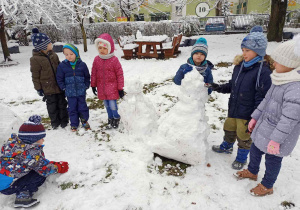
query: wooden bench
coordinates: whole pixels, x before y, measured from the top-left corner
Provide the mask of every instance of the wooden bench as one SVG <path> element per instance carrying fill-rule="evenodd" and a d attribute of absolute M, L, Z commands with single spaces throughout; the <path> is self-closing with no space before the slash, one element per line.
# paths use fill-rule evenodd
<path fill-rule="evenodd" d="M 180 50 L 179 52 L 179 46 L 182 38 L 182 34 L 181 34 L 173 36 L 172 45 L 170 46 L 165 45 L 163 48 L 164 53 L 164 57 L 167 58 L 174 58 L 178 56 L 181 52 Z"/>
<path fill-rule="evenodd" d="M 117 40 L 119 45 L 122 49 L 124 54 L 125 55 L 121 57 L 127 60 L 129 60 L 135 57 L 137 57 L 137 54 L 139 45 L 138 45 L 132 42 L 135 40 L 134 34 L 130 36 L 120 36 Z"/>

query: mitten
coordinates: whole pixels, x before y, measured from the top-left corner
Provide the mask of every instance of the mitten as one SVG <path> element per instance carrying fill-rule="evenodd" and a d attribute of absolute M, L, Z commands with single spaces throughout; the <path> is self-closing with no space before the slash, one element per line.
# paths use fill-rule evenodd
<path fill-rule="evenodd" d="M 38 90 L 37 91 L 38 95 L 40 96 L 44 96 L 44 93 L 42 89 Z"/>
<path fill-rule="evenodd" d="M 211 83 L 211 87 L 213 91 L 217 91 L 217 92 L 221 90 L 219 89 L 221 89 L 219 84 L 213 83 Z"/>
<path fill-rule="evenodd" d="M 257 121 L 256 120 L 252 118 L 248 124 L 248 128 L 249 132 L 252 132 L 253 131 Z"/>
<path fill-rule="evenodd" d="M 185 74 L 193 70 L 193 67 L 192 66 L 188 64 L 185 64 L 180 67 L 183 69 L 183 73 Z"/>
<path fill-rule="evenodd" d="M 97 91 L 96 87 L 92 87 L 92 90 L 95 96 L 96 95 L 97 97 Z"/>
<path fill-rule="evenodd" d="M 118 90 L 118 91 L 120 98 L 123 98 L 124 96 L 124 90 Z"/>
<path fill-rule="evenodd" d="M 267 150 L 267 152 L 270 154 L 275 154 L 273 155 L 278 154 L 279 154 L 280 144 L 272 140 L 268 143 Z"/>
<path fill-rule="evenodd" d="M 58 169 L 58 171 L 56 172 L 61 173 L 66 173 L 68 170 L 69 169 L 68 162 L 65 162 L 61 161 L 59 162 L 55 162 L 54 165 L 56 165 Z"/>

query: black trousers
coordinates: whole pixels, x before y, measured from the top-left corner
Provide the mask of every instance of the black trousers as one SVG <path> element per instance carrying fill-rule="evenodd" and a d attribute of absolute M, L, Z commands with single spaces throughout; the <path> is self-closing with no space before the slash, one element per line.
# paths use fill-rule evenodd
<path fill-rule="evenodd" d="M 58 127 L 60 124 L 63 127 L 67 125 L 69 121 L 69 118 L 67 108 L 67 103 L 64 92 L 60 94 L 45 95 L 46 103 L 48 112 L 51 122 L 52 127 Z"/>

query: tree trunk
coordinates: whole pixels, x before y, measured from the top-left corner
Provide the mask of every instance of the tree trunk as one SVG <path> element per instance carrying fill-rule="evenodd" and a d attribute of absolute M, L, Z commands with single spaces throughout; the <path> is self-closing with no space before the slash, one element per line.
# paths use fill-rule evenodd
<path fill-rule="evenodd" d="M 84 52 L 87 52 L 87 38 L 83 23 L 80 23 L 81 33 L 82 31 L 83 42 L 84 48 Z"/>
<path fill-rule="evenodd" d="M 9 49 L 8 49 L 5 33 L 4 16 L 2 13 L 0 16 L 1 25 L 0 28 L 0 36 L 2 48 L 3 53 L 4 57 L 4 61 L 9 60 L 7 61 L 12 61 L 12 59 L 10 57 Z"/>
<path fill-rule="evenodd" d="M 216 9 L 216 16 L 222 16 L 222 1 L 219 1 L 217 4 L 215 11 Z"/>
<path fill-rule="evenodd" d="M 284 28 L 286 14 L 288 2 L 288 0 L 272 0 L 271 5 L 271 14 L 268 27 L 268 33 L 267 35 L 268 41 L 272 41 L 281 42 L 282 40 L 283 26 Z"/>

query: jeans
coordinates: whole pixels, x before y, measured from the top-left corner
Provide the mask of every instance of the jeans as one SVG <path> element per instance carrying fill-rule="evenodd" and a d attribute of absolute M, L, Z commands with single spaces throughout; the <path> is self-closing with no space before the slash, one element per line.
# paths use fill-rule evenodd
<path fill-rule="evenodd" d="M 38 191 L 38 187 L 42 185 L 45 181 L 46 179 L 47 178 L 40 175 L 36 172 L 32 170 L 26 175 L 20 178 L 14 182 L 13 183 L 10 187 L 1 191 L 0 192 L 3 194 L 8 195 L 15 194 L 13 193 L 19 194 L 20 192 L 27 191 L 32 195 L 33 193 Z"/>
<path fill-rule="evenodd" d="M 279 174 L 281 167 L 282 159 L 284 158 L 273 155 L 265 153 L 259 150 L 254 144 L 251 145 L 250 152 L 250 162 L 248 166 L 248 170 L 253 174 L 258 174 L 261 160 L 263 154 L 265 154 L 265 162 L 266 170 L 263 178 L 261 184 L 265 186 L 267 188 L 272 188 Z"/>
<path fill-rule="evenodd" d="M 117 109 L 118 110 L 117 104 L 116 100 L 104 100 L 104 105 L 106 108 L 108 114 L 108 118 L 110 119 L 115 118 L 113 119 L 118 119 L 120 118 L 120 114 L 119 116 Z"/>

